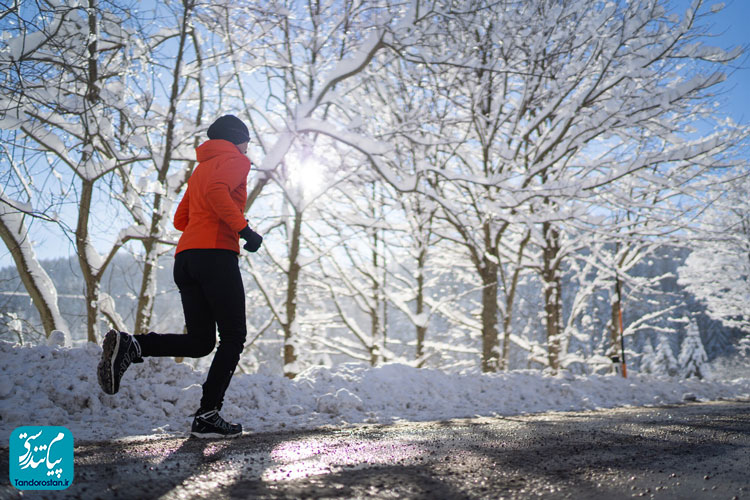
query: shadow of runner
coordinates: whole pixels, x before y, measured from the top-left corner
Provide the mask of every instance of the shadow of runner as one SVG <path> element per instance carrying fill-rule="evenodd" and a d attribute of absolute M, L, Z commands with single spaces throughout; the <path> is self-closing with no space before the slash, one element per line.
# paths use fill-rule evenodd
<path fill-rule="evenodd" d="M 203 472 L 218 470 L 222 462 L 235 453 L 234 446 L 245 447 L 240 442 L 249 438 L 243 436 L 232 440 L 210 440 L 194 438 L 167 438 L 142 441 L 118 441 L 111 443 L 95 442 L 85 443 L 75 447 L 74 454 L 75 471 L 73 483 L 68 489 L 56 491 L 28 490 L 21 492 L 12 487 L 0 489 L 0 498 L 45 498 L 138 499 L 159 498 L 191 482 L 191 478 Z M 6 450 L 0 459 L 0 465 L 8 470 L 8 454 Z"/>
<path fill-rule="evenodd" d="M 73 485 L 64 492 L 71 497 L 86 498 L 157 498 L 170 491 L 187 479 L 203 464 L 211 464 L 221 460 L 222 449 L 229 445 L 223 442 L 200 440 L 193 438 L 167 438 L 138 442 L 118 442 L 109 444 L 102 448 L 101 443 L 82 445 L 75 453 L 75 479 Z M 218 447 L 217 452 L 211 452 Z"/>
<path fill-rule="evenodd" d="M 148 439 L 139 441 L 87 442 L 74 447 L 74 481 L 68 489 L 55 491 L 20 491 L 7 484 L 0 487 L 0 499 L 11 498 L 90 499 L 145 499 L 165 497 L 210 497 L 219 489 L 243 477 L 261 478 L 263 472 L 275 463 L 271 457 L 271 450 L 281 443 L 286 443 L 290 434 L 247 434 L 234 439 L 202 439 L 190 437 Z M 8 470 L 8 452 L 6 448 L 0 457 L 0 470 Z M 299 440 L 309 434 L 321 435 L 320 430 L 296 432 L 292 435 Z"/>

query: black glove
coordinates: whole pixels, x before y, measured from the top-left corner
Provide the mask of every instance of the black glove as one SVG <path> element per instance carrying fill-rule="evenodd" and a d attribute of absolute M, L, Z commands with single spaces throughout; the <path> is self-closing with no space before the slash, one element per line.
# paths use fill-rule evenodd
<path fill-rule="evenodd" d="M 264 238 L 252 230 L 248 225 L 239 232 L 240 237 L 244 239 L 246 242 L 243 248 L 250 252 L 256 252 L 260 247 Z"/>

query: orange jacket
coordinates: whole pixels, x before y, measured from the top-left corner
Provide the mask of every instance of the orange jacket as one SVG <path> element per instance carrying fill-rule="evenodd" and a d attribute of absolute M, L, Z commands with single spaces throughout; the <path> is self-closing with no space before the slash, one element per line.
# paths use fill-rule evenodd
<path fill-rule="evenodd" d="M 176 253 L 189 249 L 227 249 L 239 253 L 239 233 L 247 224 L 243 214 L 247 195 L 247 177 L 251 167 L 251 161 L 231 142 L 217 139 L 204 142 L 196 150 L 198 164 L 188 181 L 188 186 L 182 199 L 177 208 L 174 219 L 174 227 L 183 232 L 177 245 Z"/>

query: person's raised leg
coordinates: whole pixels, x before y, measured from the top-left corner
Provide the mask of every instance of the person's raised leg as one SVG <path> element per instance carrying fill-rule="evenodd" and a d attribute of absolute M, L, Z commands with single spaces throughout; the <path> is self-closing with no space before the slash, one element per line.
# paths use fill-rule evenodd
<path fill-rule="evenodd" d="M 213 350 L 216 340 L 216 323 L 214 319 L 211 306 L 204 294 L 199 281 L 194 278 L 192 268 L 202 269 L 201 251 L 188 250 L 176 255 L 174 267 L 174 278 L 180 292 L 186 323 L 187 334 L 159 334 L 154 332 L 144 335 L 132 335 L 111 329 L 104 337 L 102 357 L 97 369 L 98 380 L 105 393 L 114 394 L 119 390 L 121 378 L 131 363 L 143 362 L 143 357 L 151 356 L 200 357 L 208 355 Z"/>

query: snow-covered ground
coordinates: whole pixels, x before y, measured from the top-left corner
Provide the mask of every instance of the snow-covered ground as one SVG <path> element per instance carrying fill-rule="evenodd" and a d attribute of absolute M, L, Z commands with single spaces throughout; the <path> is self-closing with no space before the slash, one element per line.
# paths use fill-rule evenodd
<path fill-rule="evenodd" d="M 459 375 L 395 364 L 375 368 L 360 365 L 343 365 L 333 368 L 312 368 L 293 380 L 261 374 L 234 375 L 222 413 L 228 420 L 242 423 L 246 430 L 255 432 L 367 423 L 390 423 L 402 420 L 422 421 L 477 416 L 511 415 L 545 411 L 560 411 L 678 403 L 688 399 L 750 398 L 750 377 L 723 381 L 672 379 L 633 375 L 626 379 L 616 375 L 574 376 L 568 373 L 556 376 L 547 376 L 537 371 L 516 371 L 507 373 Z M 61 425 L 69 428 L 77 441 L 158 434 L 187 435 L 193 413 L 200 398 L 204 373 L 168 358 L 153 358 L 132 366 L 124 376 L 119 394 L 110 396 L 103 393 L 97 383 L 96 368 L 102 349 L 95 343 L 73 348 L 53 346 L 20 346 L 0 341 L 0 438 L 6 441 L 14 428 L 23 425 Z"/>

